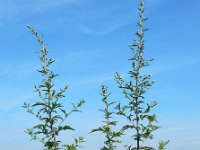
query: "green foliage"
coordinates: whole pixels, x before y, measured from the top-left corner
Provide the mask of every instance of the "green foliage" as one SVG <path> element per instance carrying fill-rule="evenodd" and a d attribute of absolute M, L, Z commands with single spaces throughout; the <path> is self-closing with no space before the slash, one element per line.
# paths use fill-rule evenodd
<path fill-rule="evenodd" d="M 132 68 L 128 73 L 129 77 L 129 81 L 125 81 L 119 73 L 116 73 L 115 78 L 119 88 L 122 89 L 124 95 L 127 100 L 127 103 L 119 103 L 115 108 L 116 112 L 110 108 L 116 102 L 110 102 L 107 100 L 110 95 L 107 90 L 106 86 L 102 85 L 101 89 L 102 101 L 106 108 L 99 110 L 104 113 L 104 118 L 103 125 L 91 131 L 90 133 L 97 132 L 102 132 L 105 136 L 104 144 L 101 150 L 117 150 L 117 143 L 122 143 L 119 139 L 126 131 L 130 131 L 133 143 L 126 145 L 126 150 L 156 150 L 156 148 L 144 144 L 146 140 L 153 139 L 153 132 L 159 128 L 157 124 L 157 118 L 156 114 L 152 113 L 152 109 L 157 105 L 156 101 L 148 103 L 145 98 L 146 91 L 155 83 L 151 79 L 151 75 L 142 73 L 144 68 L 150 65 L 150 63 L 154 59 L 145 59 L 143 55 L 144 54 L 145 44 L 144 38 L 146 29 L 143 26 L 144 22 L 148 19 L 144 17 L 144 0 L 140 0 L 139 13 L 139 18 L 137 25 L 139 28 L 135 35 L 137 37 L 132 44 L 129 45 L 134 57 L 129 59 L 132 64 Z M 31 114 L 38 119 L 39 123 L 26 131 L 30 135 L 33 140 L 37 140 L 43 143 L 44 150 L 77 150 L 84 141 L 83 137 L 74 138 L 74 144 L 64 143 L 59 140 L 59 134 L 64 131 L 72 131 L 76 130 L 68 124 L 65 124 L 66 119 L 74 112 L 80 112 L 79 108 L 86 102 L 82 99 L 76 104 L 72 103 L 72 109 L 67 111 L 64 108 L 63 104 L 61 103 L 61 99 L 65 97 L 65 92 L 69 89 L 67 85 L 58 91 L 54 89 L 53 79 L 59 75 L 54 73 L 54 72 L 50 70 L 50 65 L 54 63 L 53 59 L 48 57 L 48 51 L 41 37 L 33 27 L 27 26 L 36 37 L 41 47 L 40 52 L 41 69 L 38 71 L 43 78 L 40 84 L 35 86 L 35 92 L 37 92 L 40 100 L 31 105 L 31 104 L 25 102 L 23 107 Z M 113 115 L 117 114 L 127 119 L 127 123 L 118 131 L 113 131 L 113 127 L 117 127 L 117 121 L 113 120 Z M 158 146 L 158 150 L 164 150 L 169 141 L 161 141 Z"/>
<path fill-rule="evenodd" d="M 79 109 L 84 103 L 85 101 L 84 100 L 80 100 L 77 104 L 72 104 L 72 108 L 71 110 L 67 112 L 64 108 L 63 104 L 59 100 L 65 97 L 65 93 L 68 88 L 67 84 L 63 89 L 61 89 L 58 91 L 55 90 L 54 87 L 53 79 L 58 76 L 58 74 L 54 74 L 49 68 L 54 61 L 52 58 L 48 58 L 48 53 L 49 53 L 42 39 L 35 29 L 31 26 L 27 26 L 30 30 L 36 37 L 41 47 L 39 54 L 40 53 L 41 54 L 40 58 L 41 64 L 41 69 L 37 71 L 40 73 L 43 78 L 40 84 L 35 86 L 35 92 L 37 92 L 39 96 L 40 100 L 31 105 L 31 104 L 25 102 L 23 107 L 28 110 L 27 111 L 27 112 L 33 115 L 38 119 L 40 123 L 31 128 L 26 131 L 31 137 L 33 140 L 37 140 L 43 143 L 44 147 L 45 150 L 53 150 L 64 149 L 67 147 L 63 148 L 62 143 L 58 138 L 60 132 L 70 130 L 74 130 L 74 128 L 69 125 L 64 124 L 64 122 L 72 112 L 80 112 Z M 75 145 L 70 146 L 75 148 L 68 149 L 66 150 L 75 150 L 79 143 L 83 142 L 83 138 L 78 138 L 80 139 L 75 139 Z"/>
<path fill-rule="evenodd" d="M 117 114 L 122 116 L 129 120 L 127 124 L 123 126 L 122 131 L 129 130 L 133 133 L 132 138 L 136 142 L 136 146 L 132 146 L 135 144 L 128 145 L 127 148 L 129 150 L 152 150 L 155 148 L 143 145 L 144 141 L 148 139 L 153 139 L 153 132 L 159 128 L 156 124 L 157 120 L 156 114 L 151 113 L 152 108 L 154 108 L 157 104 L 156 100 L 150 104 L 145 101 L 145 94 L 147 90 L 153 85 L 154 81 L 151 80 L 151 75 L 147 74 L 143 74 L 141 70 L 148 66 L 149 66 L 149 62 L 153 61 L 153 58 L 145 59 L 143 55 L 144 53 L 145 43 L 144 39 L 145 31 L 148 31 L 143 26 L 144 22 L 148 19 L 144 17 L 144 0 L 140 0 L 140 5 L 138 9 L 139 11 L 139 19 L 137 25 L 139 28 L 135 35 L 136 35 L 137 39 L 131 45 L 130 43 L 130 48 L 134 56 L 128 60 L 132 61 L 132 69 L 128 72 L 129 78 L 130 76 L 130 81 L 126 82 L 119 73 L 116 73 L 115 78 L 119 88 L 122 89 L 123 93 L 128 100 L 128 104 L 125 105 L 119 104 L 115 107 L 118 111 Z M 160 149 L 164 148 L 164 147 L 168 142 L 161 143 L 160 144 Z M 135 133 L 131 131 L 134 129 Z"/>
<path fill-rule="evenodd" d="M 159 142 L 159 145 L 158 150 L 164 150 L 166 145 L 169 143 L 169 139 L 168 141 L 163 141 Z"/>
<path fill-rule="evenodd" d="M 112 111 L 111 112 L 110 108 L 114 103 L 115 102 L 110 102 L 106 99 L 110 96 L 110 93 L 108 93 L 107 88 L 106 86 L 102 85 L 101 91 L 102 99 L 103 104 L 104 102 L 105 107 L 104 109 L 100 109 L 100 111 L 104 113 L 104 119 L 106 119 L 102 122 L 105 123 L 100 127 L 91 131 L 91 133 L 94 132 L 101 132 L 105 135 L 105 139 L 104 144 L 105 144 L 101 150 L 115 150 L 116 148 L 116 143 L 120 143 L 121 142 L 117 139 L 123 134 L 121 131 L 118 131 L 116 132 L 112 130 L 112 126 L 116 126 L 117 125 L 117 121 L 112 120 L 112 115 L 116 113 Z"/>
<path fill-rule="evenodd" d="M 66 144 L 65 146 L 64 144 L 64 149 L 67 150 L 77 150 L 78 147 L 82 147 L 78 145 L 82 144 L 81 143 L 85 142 L 83 137 L 78 137 L 80 138 L 74 138 L 74 143 L 70 145 Z"/>

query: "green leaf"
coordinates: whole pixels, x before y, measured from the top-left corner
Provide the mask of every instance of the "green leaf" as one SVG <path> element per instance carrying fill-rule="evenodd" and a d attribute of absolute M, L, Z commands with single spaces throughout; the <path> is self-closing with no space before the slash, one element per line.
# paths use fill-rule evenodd
<path fill-rule="evenodd" d="M 158 149 L 160 150 L 164 150 L 166 146 L 170 141 L 169 140 L 167 141 L 163 141 L 159 142 L 159 146 Z"/>
<path fill-rule="evenodd" d="M 100 127 L 96 129 L 91 129 L 93 130 L 89 133 L 91 133 L 99 131 L 104 132 L 104 129 L 101 127 Z"/>
<path fill-rule="evenodd" d="M 70 126 L 66 125 L 61 128 L 64 130 L 76 130 Z"/>

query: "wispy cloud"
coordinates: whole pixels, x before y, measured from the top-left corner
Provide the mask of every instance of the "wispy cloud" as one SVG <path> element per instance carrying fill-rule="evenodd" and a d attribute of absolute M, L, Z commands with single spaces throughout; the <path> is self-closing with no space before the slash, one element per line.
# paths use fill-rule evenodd
<path fill-rule="evenodd" d="M 199 65 L 200 63 L 200 61 L 198 57 L 192 57 L 188 58 L 184 57 L 176 57 L 175 59 L 171 59 L 169 62 L 169 60 L 165 61 L 160 60 L 159 63 L 155 64 L 151 67 L 147 69 L 147 72 L 152 72 L 154 74 L 160 74 L 168 72 L 170 72 L 181 69 L 185 67 L 196 65 Z"/>
<path fill-rule="evenodd" d="M 4 100 L 6 99 L 0 99 L 0 110 L 2 111 L 6 111 L 4 112 L 9 111 L 18 107 L 18 108 L 22 106 L 24 101 L 26 100 L 24 99 L 20 99 L 22 100 L 17 99 L 19 100 L 10 99 Z"/>
<path fill-rule="evenodd" d="M 0 67 L 1 73 L 0 71 L 0 76 L 2 76 L 8 78 L 21 78 L 31 74 L 32 73 L 36 71 L 39 67 L 36 65 L 32 65 L 35 63 L 31 63 L 23 62 L 25 63 L 11 64 L 1 65 Z"/>
<path fill-rule="evenodd" d="M 191 60 L 185 61 L 185 58 L 177 58 L 176 61 L 176 63 L 172 61 L 169 63 L 170 62 L 164 63 L 160 63 L 149 68 L 146 68 L 145 72 L 144 73 L 160 74 L 162 74 L 168 72 L 173 72 L 173 71 L 181 69 L 187 67 L 195 65 L 199 65 L 200 64 L 200 60 L 197 58 L 191 58 Z M 77 81 L 77 85 L 78 84 L 91 84 L 107 82 L 113 80 L 114 80 L 114 74 L 106 75 L 106 76 L 103 74 L 99 76 L 95 76 L 83 79 L 83 77 L 81 80 Z M 121 70 L 119 72 L 124 79 L 127 80 L 128 80 L 129 77 L 126 72 L 128 72 L 128 69 L 127 71 Z M 180 130 L 180 128 L 177 129 Z M 75 84 L 76 84 L 76 82 L 74 83 Z M 172 130 L 174 130 L 173 128 Z"/>
<path fill-rule="evenodd" d="M 187 125 L 187 127 L 185 126 L 180 127 L 180 126 L 175 125 L 175 127 L 167 127 L 169 128 L 166 127 L 159 131 L 159 133 L 166 134 L 173 134 L 174 133 L 175 134 L 177 132 L 182 132 L 180 133 L 187 132 L 191 132 L 195 130 L 200 130 L 200 127 L 198 126 L 193 126 L 193 130 L 189 130 L 191 129 L 190 125 Z"/>
<path fill-rule="evenodd" d="M 98 50 L 92 50 L 82 51 L 84 50 L 78 51 L 73 51 L 66 53 L 65 57 L 72 58 L 72 59 L 79 58 L 83 58 L 87 57 L 90 58 L 99 56 L 101 54 L 102 56 L 103 52 L 104 51 L 100 50 L 96 49 Z"/>
<path fill-rule="evenodd" d="M 12 95 L 10 96 L 4 97 L 2 98 L 1 96 L 0 101 L 0 110 L 2 111 L 6 111 L 4 112 L 9 111 L 15 109 L 21 108 L 21 107 L 25 101 L 26 101 L 30 98 L 33 98 L 35 96 L 33 92 L 32 93 L 25 91 L 26 95 L 25 93 L 24 96 L 18 96 L 21 94 L 16 94 L 14 93 L 12 97 Z M 14 97 L 16 96 L 17 98 Z"/>
<path fill-rule="evenodd" d="M 99 49 L 95 49 L 97 50 L 82 50 L 66 52 L 65 54 L 63 51 L 63 55 L 60 57 L 55 59 L 56 61 L 56 65 L 59 66 L 63 66 L 63 64 L 68 66 L 75 65 L 78 63 L 82 62 L 91 61 L 91 63 L 94 59 L 98 59 L 100 57 L 104 57 L 105 53 L 103 53 L 103 51 Z"/>
<path fill-rule="evenodd" d="M 122 27 L 132 22 L 132 16 L 133 18 L 132 11 L 134 11 L 136 10 L 128 9 L 130 7 L 125 4 L 126 5 L 120 5 L 122 4 L 117 2 L 115 5 L 111 4 L 108 1 L 108 7 L 106 7 L 98 6 L 98 2 L 96 7 L 89 10 L 84 14 L 81 15 L 82 18 L 80 18 L 77 24 L 78 29 L 83 33 L 94 36 L 99 36 L 106 35 L 113 32 Z M 95 5 L 95 2 L 91 2 L 91 5 Z M 106 3 L 107 5 L 107 2 L 103 2 Z"/>
<path fill-rule="evenodd" d="M 103 75 L 99 75 L 101 76 L 96 76 L 85 78 L 83 78 L 79 80 L 74 81 L 74 83 L 72 80 L 73 84 L 79 85 L 83 85 L 96 84 L 101 84 L 109 81 L 114 80 L 114 76 L 110 75 L 107 76 Z"/>
<path fill-rule="evenodd" d="M 92 20 L 90 24 L 87 24 L 82 22 L 78 24 L 78 27 L 81 32 L 89 35 L 98 36 L 106 35 L 113 32 L 122 27 L 132 22 L 134 16 L 133 15 L 132 9 L 128 9 L 127 11 L 128 5 L 127 8 L 123 8 L 125 7 L 120 5 L 121 6 L 116 5 L 115 7 L 112 7 L 107 10 L 103 8 L 101 8 L 101 11 L 98 11 L 99 8 L 97 6 L 97 10 L 90 10 L 88 15 L 87 16 L 86 20 L 88 20 L 88 16 L 90 16 L 89 18 Z M 146 3 L 146 7 L 150 10 L 149 8 L 151 7 L 151 8 L 156 6 L 165 4 L 168 1 L 166 0 L 147 0 Z M 150 9 L 153 10 L 154 12 L 154 9 Z M 133 10 L 136 11 L 136 10 L 137 9 Z"/>
<path fill-rule="evenodd" d="M 104 25 L 104 27 L 98 28 L 94 27 L 90 27 L 84 24 L 79 24 L 78 27 L 79 25 L 79 29 L 81 32 L 89 35 L 98 36 L 106 35 L 114 31 L 127 24 L 127 22 L 120 22 L 122 23 L 118 23 L 110 25 Z"/>
<path fill-rule="evenodd" d="M 72 5 L 70 4 L 76 5 L 80 4 L 85 1 L 81 0 L 45 0 L 25 1 L 23 0 L 19 2 L 20 1 L 14 1 L 10 0 L 4 1 L 0 0 L 0 19 L 4 19 L 7 18 L 7 19 L 15 17 L 19 15 L 20 14 L 26 14 L 30 12 L 33 13 L 38 13 L 50 10 L 51 9 L 56 8 L 60 6 L 67 5 Z"/>
<path fill-rule="evenodd" d="M 6 111 L 7 111 L 12 109 L 19 105 L 20 104 L 22 104 L 22 102 L 18 100 L 13 101 L 0 99 L 0 110 L 3 111 L 1 110 Z"/>
<path fill-rule="evenodd" d="M 200 142 L 200 137 L 196 138 L 189 138 L 184 141 L 184 143 L 188 143 L 188 144 L 196 146 L 198 149 L 200 147 L 200 143 L 199 140 Z"/>
<path fill-rule="evenodd" d="M 146 3 L 147 7 L 153 7 L 158 5 L 162 5 L 166 3 L 168 0 L 146 0 Z"/>
<path fill-rule="evenodd" d="M 84 1 L 82 0 L 55 0 L 57 1 L 53 0 L 46 0 L 40 1 L 42 0 L 36 0 L 36 1 L 25 3 L 23 4 L 21 8 L 24 9 L 28 10 L 31 9 L 39 12 L 54 8 L 61 6 L 70 4 L 77 5 L 82 3 Z"/>

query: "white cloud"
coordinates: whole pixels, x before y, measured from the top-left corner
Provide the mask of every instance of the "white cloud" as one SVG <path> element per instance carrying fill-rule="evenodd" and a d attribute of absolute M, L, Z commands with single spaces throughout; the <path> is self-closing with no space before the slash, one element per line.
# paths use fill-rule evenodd
<path fill-rule="evenodd" d="M 192 145 L 193 145 L 199 148 L 200 146 L 200 137 L 196 138 L 192 138 L 188 139 L 185 141 L 184 142 L 189 144 Z"/>
<path fill-rule="evenodd" d="M 4 1 L 0 0 L 0 19 L 7 19 L 11 18 L 12 19 L 20 14 L 25 14 L 29 12 L 33 13 L 38 13 L 46 11 L 50 9 L 65 5 L 71 4 L 76 5 L 80 4 L 85 1 L 81 0 L 43 0 L 25 1 L 21 2 L 8 0 L 9 1 Z"/>
<path fill-rule="evenodd" d="M 87 16 L 88 17 L 89 15 L 91 20 L 92 20 L 92 24 L 88 24 L 82 23 L 82 22 L 78 24 L 79 30 L 84 33 L 89 35 L 98 36 L 106 35 L 132 22 L 132 20 L 134 16 L 132 15 L 132 11 L 128 10 L 121 5 L 120 7 L 112 7 L 108 9 L 104 9 L 102 8 L 99 12 L 99 8 L 97 6 L 97 10 L 90 10 Z M 156 10 L 153 8 L 152 10 L 151 8 L 156 6 L 165 4 L 168 0 L 147 0 L 145 5 L 149 11 Z M 134 9 L 134 11 L 138 10 L 136 9 Z M 132 25 L 135 26 L 135 23 Z M 138 12 L 134 12 L 137 14 Z M 86 18 L 86 19 L 87 20 L 89 18 Z M 137 8 L 137 7 L 138 6 L 134 7 Z M 126 9 L 126 11 L 123 10 Z M 95 23 L 98 22 L 98 24 Z"/>
<path fill-rule="evenodd" d="M 84 0 L 44 0 L 40 1 L 42 0 L 38 0 L 36 1 L 35 1 L 31 3 L 30 2 L 28 3 L 24 3 L 26 4 L 22 5 L 22 8 L 35 10 L 36 11 L 43 11 L 53 8 L 65 5 L 70 4 L 76 5 L 81 3 Z"/>
<path fill-rule="evenodd" d="M 79 24 L 79 28 L 81 31 L 82 32 L 86 34 L 90 34 L 88 35 L 94 34 L 94 31 L 91 30 L 91 28 L 89 28 L 82 24 Z"/>
<path fill-rule="evenodd" d="M 166 0 L 146 0 L 146 3 L 147 7 L 153 7 L 158 5 L 162 5 L 166 3 L 168 1 Z"/>
<path fill-rule="evenodd" d="M 87 78 L 74 81 L 73 84 L 81 85 L 90 84 L 98 84 L 96 83 L 100 84 L 104 83 L 108 81 L 114 80 L 114 76 L 108 76 L 102 75 L 98 77 L 97 76 L 93 77 L 91 77 Z"/>
<path fill-rule="evenodd" d="M 89 50 L 85 51 L 81 50 L 82 51 L 75 51 L 66 53 L 66 56 L 64 57 L 73 58 L 71 59 L 79 58 L 83 58 L 88 57 L 89 58 L 96 57 L 103 54 L 103 51 L 101 50 L 92 50 L 94 51 L 91 50 L 87 51 Z"/>
<path fill-rule="evenodd" d="M 34 63 L 30 64 L 30 63 L 25 62 L 23 63 L 15 64 L 11 64 L 1 65 L 0 67 L 1 73 L 0 71 L 0 76 L 3 76 L 9 78 L 21 78 L 31 74 L 32 73 L 34 73 L 39 67 L 36 65 L 33 66 Z"/>
<path fill-rule="evenodd" d="M 89 35 L 100 36 L 108 34 L 114 31 L 127 24 L 127 21 L 123 22 L 117 23 L 110 25 L 106 25 L 105 23 L 102 27 L 98 28 L 90 27 L 83 24 L 79 24 L 79 28 L 81 32 Z"/>
<path fill-rule="evenodd" d="M 57 68 L 60 66 L 67 65 L 68 67 L 71 66 L 69 67 L 74 67 L 74 65 L 78 64 L 82 61 L 84 60 L 91 61 L 100 57 L 104 57 L 105 54 L 104 54 L 102 50 L 98 50 L 98 49 L 96 50 L 87 50 L 83 51 L 85 50 L 75 51 L 67 52 L 63 52 L 63 55 L 60 57 L 55 59 L 56 61 L 55 66 L 56 64 Z"/>
<path fill-rule="evenodd" d="M 26 97 L 26 96 L 20 98 L 14 99 L 14 98 L 12 99 L 13 96 L 10 97 L 12 98 L 6 98 L 2 99 L 1 97 L 0 102 L 0 110 L 3 111 L 8 111 L 12 110 L 16 108 L 21 108 L 24 102 L 27 101 L 28 97 L 29 98 L 34 96 L 29 96 L 34 94 L 28 94 L 30 95 Z"/>
<path fill-rule="evenodd" d="M 181 69 L 185 67 L 196 65 L 200 64 L 200 61 L 198 57 L 193 57 L 189 58 L 183 57 L 179 57 L 174 58 L 173 60 L 173 58 L 169 61 L 168 59 L 167 62 L 160 60 L 159 63 L 155 64 L 151 67 L 150 68 L 146 68 L 147 70 L 147 72 L 152 72 L 154 74 L 160 74 L 168 72 L 170 72 Z"/>

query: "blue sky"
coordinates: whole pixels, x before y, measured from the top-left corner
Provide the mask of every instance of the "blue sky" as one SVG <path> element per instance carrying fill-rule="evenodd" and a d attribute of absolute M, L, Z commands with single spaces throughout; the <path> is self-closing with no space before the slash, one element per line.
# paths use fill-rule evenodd
<path fill-rule="evenodd" d="M 102 107 L 100 92 L 100 87 L 102 83 L 106 84 L 112 94 L 110 99 L 117 101 L 124 100 L 114 80 L 114 75 L 116 71 L 125 76 L 127 72 L 131 69 L 131 63 L 127 60 L 132 56 L 128 46 L 133 41 L 136 28 L 138 2 L 133 0 L 120 1 L 112 0 L 39 0 L 32 1 L 20 0 L 0 0 L 0 86 L 0 139 L 1 149 L 8 150 L 16 149 L 23 150 L 32 150 L 41 149 L 41 145 L 36 142 L 30 142 L 28 136 L 24 132 L 25 129 L 35 125 L 34 117 L 26 113 L 22 106 L 24 101 L 32 102 L 37 99 L 34 89 L 34 84 L 39 83 L 41 79 L 36 71 L 40 65 L 38 57 L 34 52 L 38 50 L 39 46 L 36 40 L 26 28 L 27 23 L 33 25 L 43 37 L 48 47 L 50 54 L 56 61 L 53 66 L 53 70 L 60 75 L 55 82 L 58 87 L 62 87 L 65 83 L 69 83 L 69 90 L 66 94 L 66 106 L 71 102 L 83 98 L 87 101 L 81 114 L 74 114 L 69 120 L 70 124 L 78 130 L 73 133 L 67 133 L 61 137 L 68 141 L 74 136 L 82 135 L 86 137 L 87 143 L 84 144 L 86 150 L 91 150 L 98 149 L 104 140 L 101 134 L 87 134 L 91 129 L 97 127 L 101 122 L 102 114 L 96 110 Z M 200 73 L 199 69 L 200 61 L 200 32 L 199 27 L 200 1 L 196 0 L 185 1 L 179 0 L 146 0 L 146 16 L 150 18 L 146 23 L 146 27 L 150 29 L 146 34 L 146 57 L 154 57 L 155 61 L 152 64 L 146 71 L 152 74 L 156 83 L 149 91 L 147 95 L 147 101 L 157 100 L 159 104 L 155 110 L 158 115 L 158 120 L 161 127 L 155 134 L 155 138 L 153 144 L 162 139 L 171 141 L 167 148 L 170 150 L 200 150 L 200 100 L 199 88 L 200 78 Z"/>

